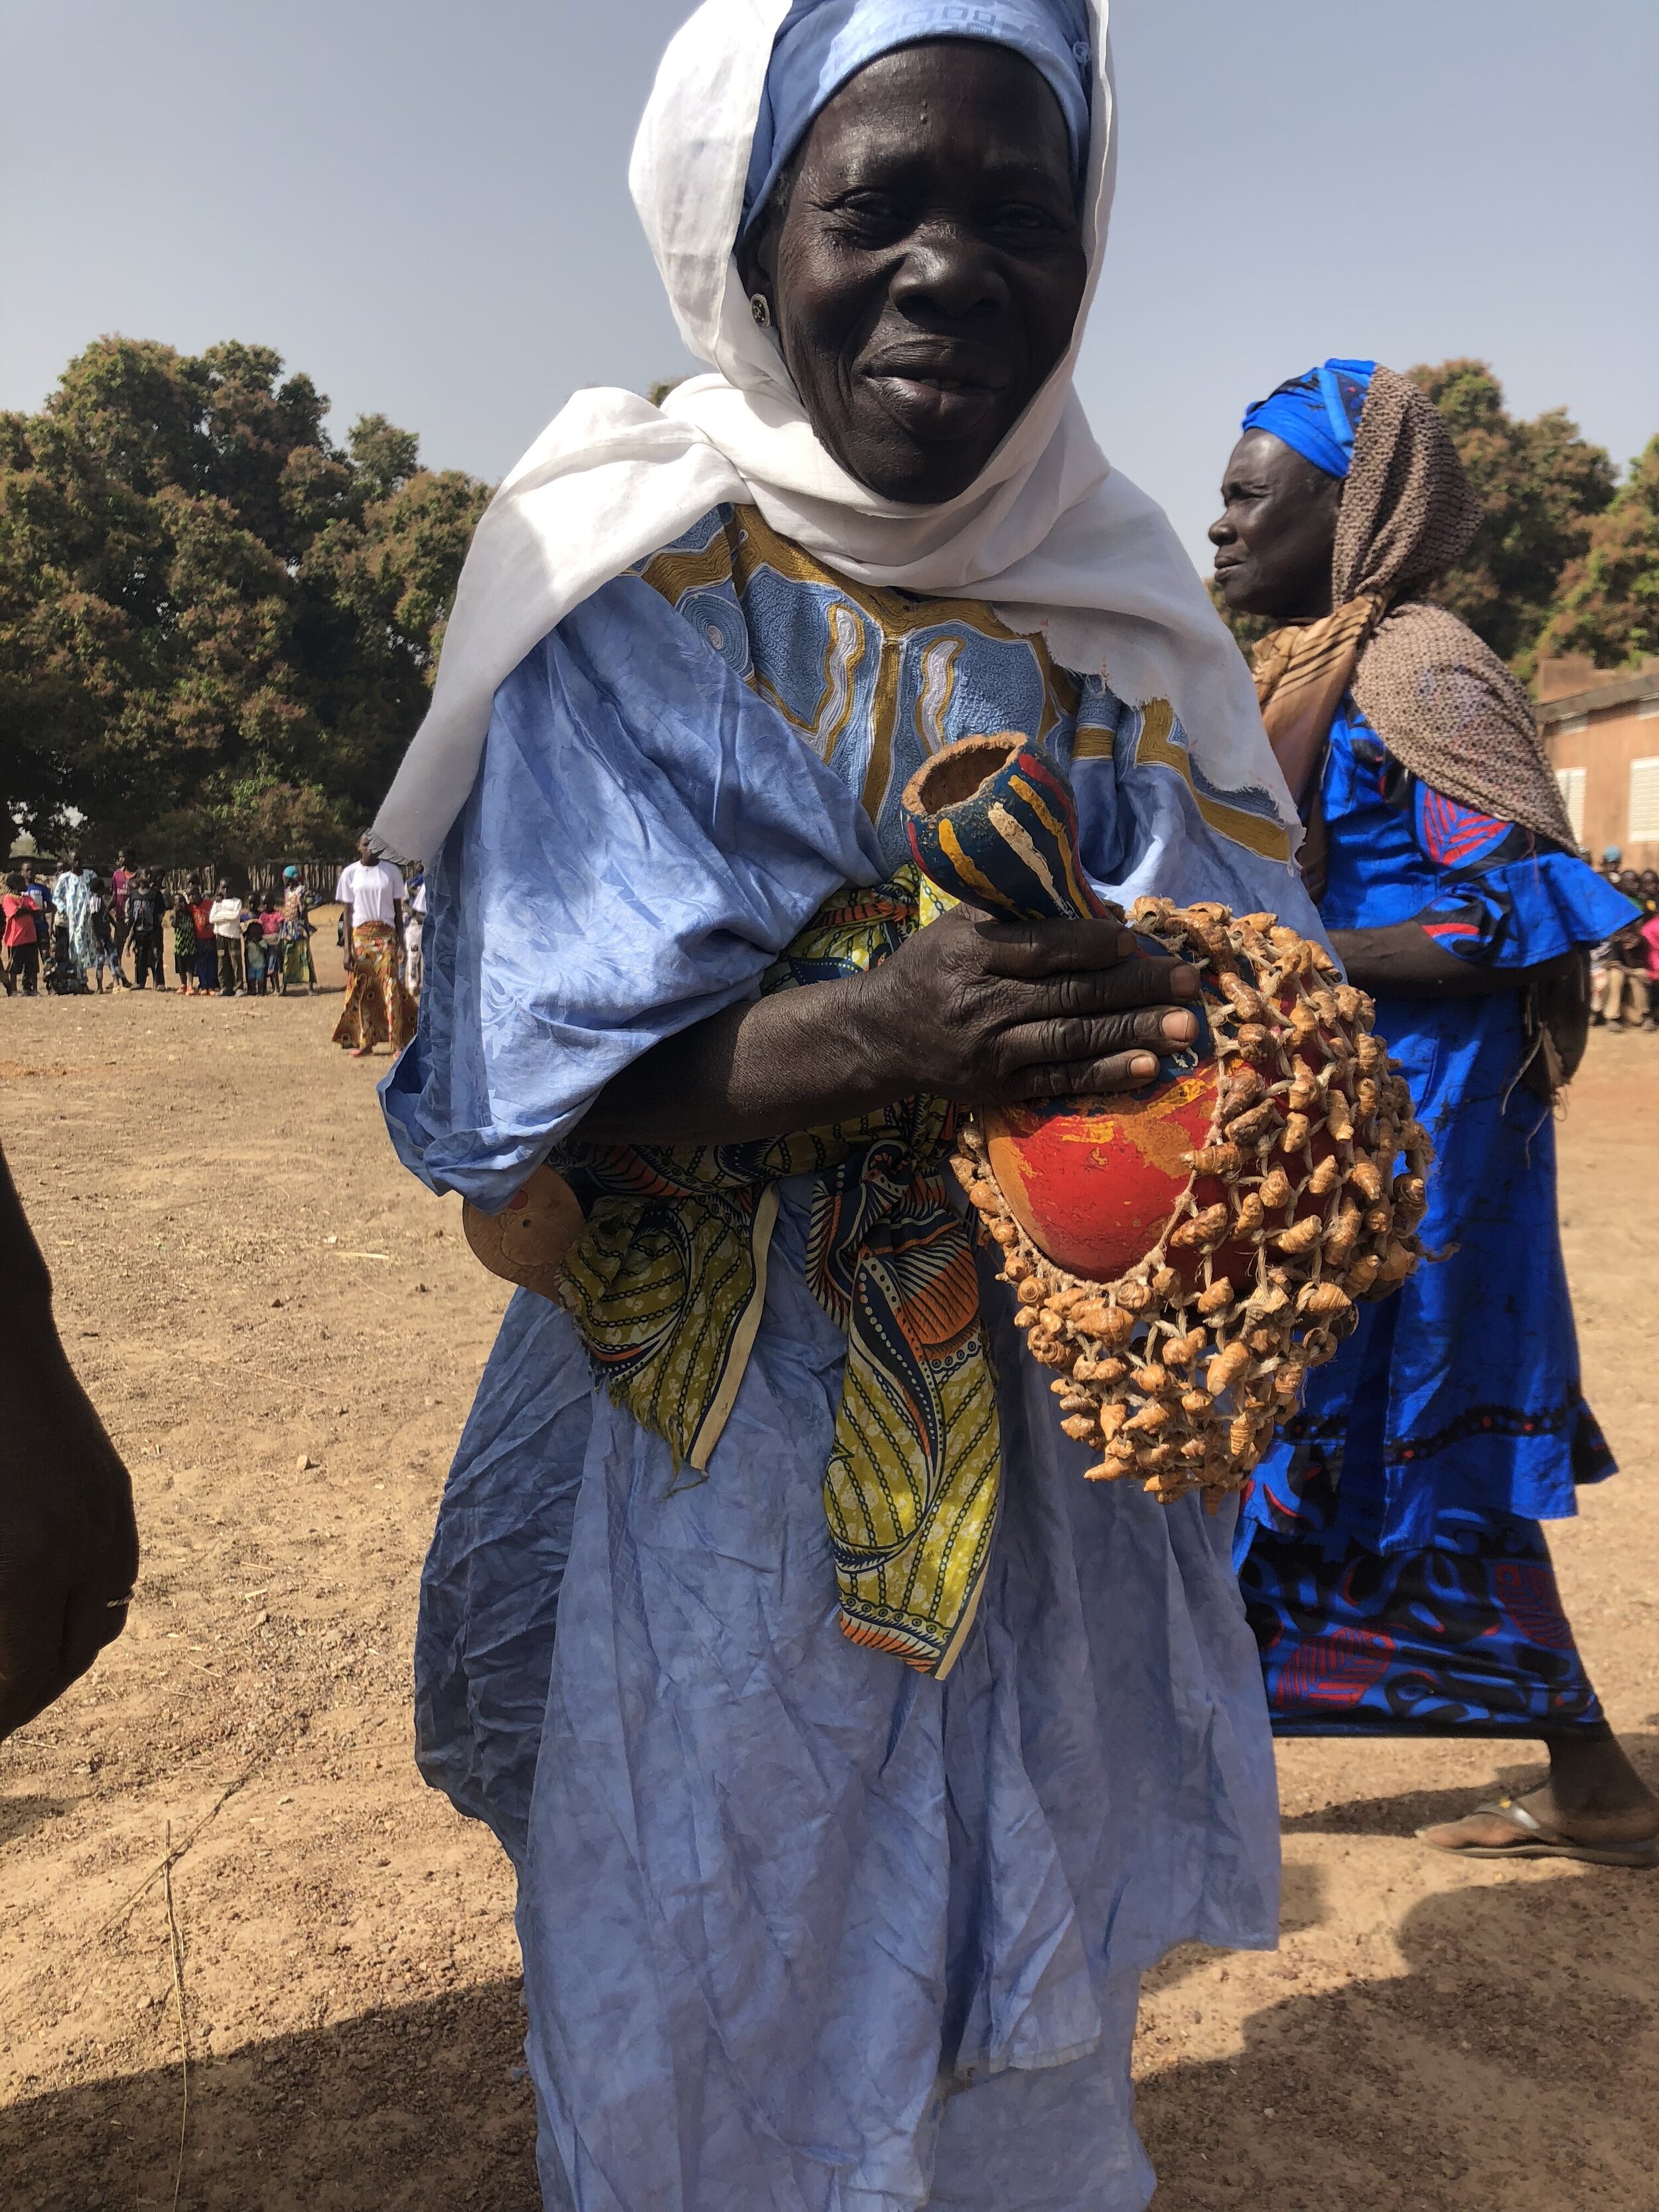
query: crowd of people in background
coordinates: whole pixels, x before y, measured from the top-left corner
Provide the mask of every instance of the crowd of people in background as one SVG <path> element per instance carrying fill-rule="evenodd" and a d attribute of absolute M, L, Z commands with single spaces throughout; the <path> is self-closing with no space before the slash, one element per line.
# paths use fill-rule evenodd
<path fill-rule="evenodd" d="M 243 896 L 222 874 L 212 882 L 191 873 L 169 890 L 160 871 L 131 866 L 123 852 L 107 874 L 70 856 L 48 879 L 27 859 L 5 875 L 0 986 L 8 996 L 63 995 L 151 988 L 187 996 L 253 997 L 318 991 L 313 911 L 319 902 L 295 865 L 285 866 L 279 885 L 260 896 Z M 363 847 L 336 886 L 348 1000 L 336 1039 L 363 1055 L 379 1041 L 400 1049 L 413 1032 L 414 1001 L 421 988 L 424 884 L 418 868 L 408 878 Z M 171 986 L 164 957 L 171 945 Z"/>
<path fill-rule="evenodd" d="M 1637 872 L 1622 867 L 1621 848 L 1609 847 L 1603 854 L 1600 872 L 1614 888 L 1642 908 L 1642 919 L 1593 951 L 1591 971 L 1591 1024 L 1619 1030 L 1659 1028 L 1659 872 L 1650 869 Z"/>

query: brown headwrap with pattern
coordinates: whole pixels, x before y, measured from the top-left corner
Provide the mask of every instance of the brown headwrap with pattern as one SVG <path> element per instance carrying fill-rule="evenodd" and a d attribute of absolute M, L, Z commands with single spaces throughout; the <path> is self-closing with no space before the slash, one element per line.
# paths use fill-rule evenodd
<path fill-rule="evenodd" d="M 1577 846 L 1559 789 L 1543 753 L 1530 701 L 1520 683 L 1469 628 L 1447 610 L 1408 596 L 1437 580 L 1468 546 L 1482 510 L 1437 409 L 1407 378 L 1379 366 L 1364 399 L 1339 514 L 1333 557 L 1333 614 L 1322 621 L 1275 630 L 1255 648 L 1257 691 L 1275 752 L 1298 799 L 1317 769 L 1332 718 L 1346 689 L 1395 757 L 1426 783 L 1462 805 L 1525 827 L 1571 851 Z"/>

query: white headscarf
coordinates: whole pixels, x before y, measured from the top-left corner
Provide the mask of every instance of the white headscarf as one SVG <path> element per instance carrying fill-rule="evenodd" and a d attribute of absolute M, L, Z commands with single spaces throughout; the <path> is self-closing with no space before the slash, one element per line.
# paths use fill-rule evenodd
<path fill-rule="evenodd" d="M 481 521 L 465 562 L 429 709 L 375 822 L 376 841 L 399 854 L 432 856 L 467 799 L 478 768 L 495 690 L 534 645 L 595 590 L 674 539 L 718 502 L 754 504 L 774 529 L 836 571 L 866 585 L 986 599 L 1012 628 L 1043 633 L 1054 659 L 1077 673 L 1098 674 L 1130 706 L 1168 699 L 1184 728 L 1194 768 L 1215 792 L 1266 792 L 1294 836 L 1297 816 L 1265 737 L 1249 671 L 1161 509 L 1109 465 L 1091 434 L 1072 380 L 1103 257 L 1115 170 L 1115 98 L 1106 31 L 1107 0 L 1089 0 L 1095 32 L 1092 127 L 1082 204 L 1087 283 L 1070 348 L 973 486 L 945 504 L 921 507 L 881 498 L 846 473 L 816 437 L 772 333 L 756 325 L 733 258 L 751 143 L 774 39 L 789 0 L 705 0 L 667 47 L 635 143 L 629 185 L 685 344 L 713 370 L 678 386 L 659 410 L 635 393 L 599 387 L 577 393 L 505 479 Z"/>

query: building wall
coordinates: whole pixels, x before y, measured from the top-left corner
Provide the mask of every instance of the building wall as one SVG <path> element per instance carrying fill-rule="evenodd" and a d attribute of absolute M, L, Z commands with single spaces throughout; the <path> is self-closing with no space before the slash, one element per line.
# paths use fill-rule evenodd
<path fill-rule="evenodd" d="M 1621 847 L 1625 866 L 1659 869 L 1659 823 L 1650 825 L 1656 833 L 1638 842 L 1630 835 L 1631 764 L 1639 759 L 1659 759 L 1659 683 L 1654 695 L 1600 711 L 1592 708 L 1557 720 L 1547 710 L 1540 717 L 1547 757 L 1555 771 L 1580 768 L 1585 770 L 1581 842 L 1595 860 L 1607 846 Z"/>

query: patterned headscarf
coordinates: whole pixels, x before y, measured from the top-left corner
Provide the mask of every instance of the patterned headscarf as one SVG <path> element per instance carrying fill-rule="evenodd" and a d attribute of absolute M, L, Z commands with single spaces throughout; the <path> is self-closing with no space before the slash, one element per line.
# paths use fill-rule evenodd
<path fill-rule="evenodd" d="M 1388 368 L 1376 368 L 1364 401 L 1339 513 L 1333 556 L 1333 614 L 1320 622 L 1279 629 L 1262 641 L 1254 657 L 1257 690 L 1276 755 L 1298 798 L 1318 767 L 1332 717 L 1346 690 L 1395 757 L 1425 782 L 1469 808 L 1519 824 L 1571 852 L 1577 844 L 1523 686 L 1474 633 L 1449 611 L 1411 596 L 1439 580 L 1469 546 L 1482 512 L 1440 413 L 1420 387 Z"/>
<path fill-rule="evenodd" d="M 1087 10 L 1081 0 L 796 0 L 775 36 L 755 128 L 744 199 L 743 228 L 758 214 L 818 112 L 863 68 L 889 52 L 922 41 L 948 39 L 976 40 L 1011 47 L 1030 61 L 1053 89 L 1064 117 L 1071 144 L 1074 181 L 1080 191 L 1089 144 L 1093 56 Z"/>

